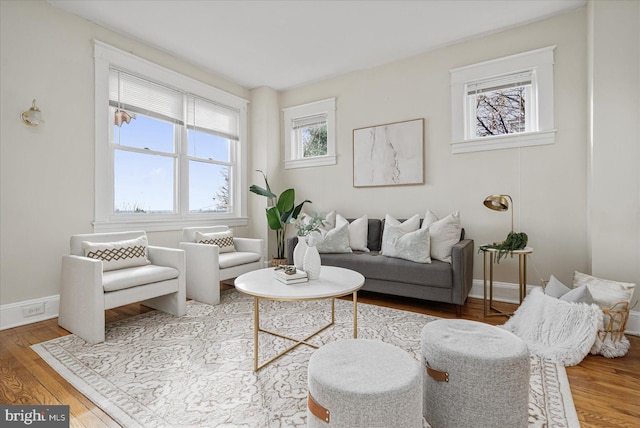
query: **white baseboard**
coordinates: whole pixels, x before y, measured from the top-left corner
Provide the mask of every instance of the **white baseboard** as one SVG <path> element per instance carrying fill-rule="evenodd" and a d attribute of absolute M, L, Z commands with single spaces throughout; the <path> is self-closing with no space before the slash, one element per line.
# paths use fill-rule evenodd
<path fill-rule="evenodd" d="M 519 303 L 519 297 L 518 284 L 499 282 L 494 281 L 493 286 L 493 296 L 496 301 L 511 303 Z M 631 335 L 640 336 L 640 311 L 631 310 L 625 333 Z M 484 293 L 484 280 L 474 279 L 469 295 L 469 297 L 483 299 Z M 527 287 L 527 294 L 535 287 L 539 287 L 539 286 L 528 284 Z"/>
<path fill-rule="evenodd" d="M 3 330 L 58 317 L 59 307 L 59 295 L 45 297 L 8 304 L 0 306 L 0 330 Z M 33 316 L 28 314 L 33 312 Z"/>

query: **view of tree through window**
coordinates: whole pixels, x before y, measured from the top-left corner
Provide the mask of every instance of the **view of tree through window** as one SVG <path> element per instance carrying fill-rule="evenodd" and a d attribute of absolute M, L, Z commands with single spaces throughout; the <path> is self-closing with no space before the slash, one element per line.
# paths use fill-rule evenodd
<path fill-rule="evenodd" d="M 326 123 L 324 123 L 303 128 L 302 131 L 303 157 L 310 157 L 323 156 L 327 154 L 327 127 Z"/>
<path fill-rule="evenodd" d="M 478 94 L 476 100 L 476 136 L 481 137 L 506 134 L 520 133 L 525 131 L 525 100 L 526 86 L 519 86 L 510 88 L 497 90 Z"/>

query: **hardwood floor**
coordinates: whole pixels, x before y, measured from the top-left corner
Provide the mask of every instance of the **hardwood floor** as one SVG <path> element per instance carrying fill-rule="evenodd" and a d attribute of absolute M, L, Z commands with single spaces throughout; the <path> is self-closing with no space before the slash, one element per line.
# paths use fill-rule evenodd
<path fill-rule="evenodd" d="M 69 334 L 57 325 L 57 318 L 0 332 L 0 404 L 70 404 L 71 427 L 116 427 L 120 426 L 98 407 L 80 393 L 52 369 L 34 352 L 30 349 L 30 345 Z M 582 428 L 630 428 L 640 426 L 640 337 L 628 336 L 632 347 L 626 357 L 613 359 L 589 355 L 579 366 L 567 368 L 573 397 Z M 380 305 L 447 318 L 456 318 L 454 305 L 385 296 L 373 293 L 360 292 L 359 302 Z M 495 324 L 502 324 L 506 318 L 498 317 L 483 319 L 482 300 L 469 298 L 464 308 L 463 318 Z M 137 303 L 105 312 L 108 323 L 151 310 Z"/>

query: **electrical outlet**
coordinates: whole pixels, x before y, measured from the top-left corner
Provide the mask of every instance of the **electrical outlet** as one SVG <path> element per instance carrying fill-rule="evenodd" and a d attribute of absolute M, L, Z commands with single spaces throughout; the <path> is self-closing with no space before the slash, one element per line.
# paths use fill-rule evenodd
<path fill-rule="evenodd" d="M 45 304 L 43 301 L 42 303 L 32 304 L 33 305 L 24 306 L 22 309 L 23 317 L 29 317 L 45 313 Z"/>

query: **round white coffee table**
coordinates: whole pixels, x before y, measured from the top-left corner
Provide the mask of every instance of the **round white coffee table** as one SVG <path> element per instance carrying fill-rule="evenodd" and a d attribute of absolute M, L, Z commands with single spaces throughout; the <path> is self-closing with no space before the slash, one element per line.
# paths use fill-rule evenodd
<path fill-rule="evenodd" d="M 353 322 L 354 338 L 357 338 L 357 292 L 364 284 L 365 279 L 360 273 L 344 268 L 329 266 L 322 266 L 319 279 L 301 283 L 286 285 L 274 278 L 274 268 L 266 268 L 243 274 L 235 279 L 234 283 L 237 290 L 254 298 L 254 371 L 257 371 L 303 343 L 316 349 L 318 346 L 308 342 L 309 339 L 333 325 L 335 321 L 335 298 L 353 294 Z M 290 337 L 260 328 L 259 319 L 259 299 L 287 301 L 318 300 L 332 298 L 331 311 L 331 322 L 302 340 Z M 296 342 L 295 344 L 259 366 L 258 357 L 258 335 L 259 331 Z"/>

